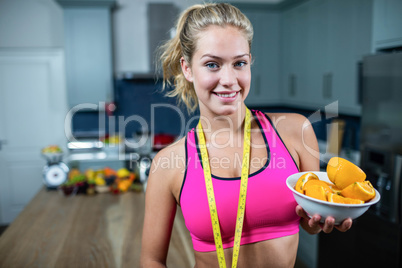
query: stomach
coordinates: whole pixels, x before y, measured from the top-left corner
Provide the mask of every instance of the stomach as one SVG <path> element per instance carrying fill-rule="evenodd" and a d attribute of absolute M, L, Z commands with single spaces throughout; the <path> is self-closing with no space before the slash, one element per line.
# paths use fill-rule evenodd
<path fill-rule="evenodd" d="M 296 258 L 299 239 L 299 235 L 297 232 L 296 234 L 250 244 L 242 245 L 240 248 L 238 263 L 238 268 L 253 267 L 266 267 L 289 268 L 294 266 Z M 195 268 L 202 268 L 219 267 L 216 251 L 210 252 L 201 252 L 195 251 Z M 232 263 L 233 248 L 226 248 L 224 252 L 227 267 L 231 267 Z"/>

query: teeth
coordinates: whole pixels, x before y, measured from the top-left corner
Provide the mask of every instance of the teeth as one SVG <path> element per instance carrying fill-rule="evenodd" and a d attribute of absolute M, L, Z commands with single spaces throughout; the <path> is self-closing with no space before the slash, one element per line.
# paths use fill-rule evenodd
<path fill-rule="evenodd" d="M 227 98 L 234 97 L 236 94 L 236 92 L 229 94 L 221 94 L 217 93 L 218 96 L 221 97 Z"/>

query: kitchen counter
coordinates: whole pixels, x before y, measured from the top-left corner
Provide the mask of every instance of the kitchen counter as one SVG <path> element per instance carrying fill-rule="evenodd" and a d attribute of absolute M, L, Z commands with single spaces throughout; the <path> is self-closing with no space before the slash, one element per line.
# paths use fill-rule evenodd
<path fill-rule="evenodd" d="M 139 267 L 145 200 L 145 194 L 132 192 L 116 195 L 110 193 L 98 194 L 94 196 L 80 195 L 67 197 L 56 191 L 41 190 L 0 237 L 0 267 L 135 267 Z M 194 260 L 191 239 L 184 222 L 180 209 L 178 209 L 173 229 L 167 264 L 171 267 L 194 267 Z"/>

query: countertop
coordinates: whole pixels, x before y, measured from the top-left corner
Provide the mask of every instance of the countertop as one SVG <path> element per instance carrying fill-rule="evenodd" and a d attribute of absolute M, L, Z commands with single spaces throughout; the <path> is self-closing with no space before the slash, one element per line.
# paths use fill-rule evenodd
<path fill-rule="evenodd" d="M 15 220 L 0 237 L 0 267 L 4 268 L 9 267 L 139 267 L 145 200 L 145 194 L 132 192 L 116 195 L 110 193 L 98 194 L 94 196 L 80 195 L 67 197 L 57 191 L 48 191 L 43 187 Z M 186 229 L 180 209 L 178 209 L 173 229 L 167 264 L 171 267 L 193 267 L 194 259 L 190 235 Z"/>

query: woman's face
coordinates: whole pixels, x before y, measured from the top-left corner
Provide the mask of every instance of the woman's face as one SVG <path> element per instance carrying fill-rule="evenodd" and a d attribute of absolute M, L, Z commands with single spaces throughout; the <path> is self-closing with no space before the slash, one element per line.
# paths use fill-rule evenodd
<path fill-rule="evenodd" d="M 197 42 L 197 48 L 192 59 L 191 66 L 182 59 L 182 69 L 187 80 L 193 83 L 198 99 L 201 113 L 210 112 L 219 115 L 230 115 L 240 108 L 248 94 L 250 89 L 251 74 L 250 69 L 251 57 L 247 40 L 242 33 L 236 28 L 231 26 L 223 27 L 212 25 L 201 33 Z"/>

